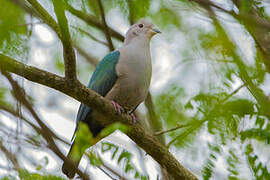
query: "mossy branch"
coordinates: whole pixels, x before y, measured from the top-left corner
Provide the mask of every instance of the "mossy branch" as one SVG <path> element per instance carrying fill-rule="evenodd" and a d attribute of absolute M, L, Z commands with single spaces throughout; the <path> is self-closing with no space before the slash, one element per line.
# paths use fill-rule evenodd
<path fill-rule="evenodd" d="M 126 114 L 118 115 L 110 101 L 106 99 L 101 96 L 80 83 L 79 81 L 76 81 L 71 85 L 67 79 L 51 73 L 31 66 L 26 65 L 22 63 L 4 55 L 0 54 L 0 69 L 14 73 L 27 79 L 34 82 L 50 87 L 59 91 L 83 103 L 101 113 L 105 116 L 109 118 L 105 121 L 99 122 L 105 125 L 107 125 L 117 121 L 124 123 L 130 126 L 130 130 L 126 134 L 133 140 L 159 163 L 163 168 L 164 166 L 173 178 L 177 179 L 197 179 L 191 172 L 184 168 L 164 146 L 154 137 L 148 132 L 138 123 L 134 124 L 130 116 Z"/>

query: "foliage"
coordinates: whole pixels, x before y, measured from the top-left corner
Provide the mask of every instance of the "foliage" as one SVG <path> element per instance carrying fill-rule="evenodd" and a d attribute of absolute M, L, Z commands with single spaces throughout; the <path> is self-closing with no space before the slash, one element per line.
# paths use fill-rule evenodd
<path fill-rule="evenodd" d="M 20 170 L 19 173 L 19 178 L 22 180 L 64 180 L 64 178 L 58 176 L 52 175 L 44 175 L 36 173 L 31 173 L 26 170 Z M 10 176 L 6 176 L 0 179 L 3 180 L 12 180 L 16 179 L 16 177 Z"/>
<path fill-rule="evenodd" d="M 209 156 L 208 157 L 205 162 L 204 166 L 202 170 L 202 175 L 204 180 L 209 179 L 211 178 L 215 164 L 217 160 L 217 155 L 221 154 L 220 153 L 220 148 L 216 145 L 214 145 L 208 144 L 208 146 L 210 150 Z"/>
<path fill-rule="evenodd" d="M 36 173 L 29 173 L 29 172 L 25 170 L 21 170 L 19 173 L 19 175 L 20 179 L 25 180 L 64 180 L 64 178 L 52 175 L 43 175 Z"/>
<path fill-rule="evenodd" d="M 76 133 L 76 140 L 73 146 L 74 146 L 72 150 L 72 158 L 74 158 L 74 160 L 80 159 L 80 157 L 82 157 L 86 149 L 90 147 L 91 145 L 95 144 L 95 141 L 93 137 L 92 138 L 92 133 L 90 132 L 88 127 L 86 123 L 80 122 L 78 126 L 78 131 Z"/>
<path fill-rule="evenodd" d="M 118 165 L 123 164 L 124 166 L 124 172 L 128 174 L 129 173 L 133 173 L 135 179 L 147 180 L 150 178 L 146 175 L 142 175 L 132 162 L 131 160 L 133 155 L 128 151 L 124 149 L 122 151 L 120 147 L 112 143 L 108 142 L 102 142 L 101 147 L 102 154 L 110 151 L 112 152 L 111 160 L 116 160 Z M 118 156 L 117 154 L 118 152 Z"/>
<path fill-rule="evenodd" d="M 256 139 L 256 140 L 264 142 L 265 144 L 269 144 L 270 142 L 270 133 L 269 129 L 253 128 L 246 130 L 241 132 L 241 138 L 243 142 L 246 139 Z"/>
<path fill-rule="evenodd" d="M 183 127 L 164 134 L 169 149 L 173 146 L 173 152 L 180 152 L 194 155 L 200 152 L 205 152 L 203 157 L 192 156 L 192 162 L 199 162 L 194 172 L 200 172 L 197 176 L 203 179 L 220 179 L 216 176 L 217 158 L 223 159 L 226 165 L 222 171 L 222 175 L 228 179 L 244 179 L 245 175 L 239 169 L 240 164 L 250 166 L 244 172 L 251 172 L 253 179 L 270 179 L 269 170 L 269 163 L 261 160 L 265 157 L 270 158 L 267 153 L 257 154 L 257 144 L 261 143 L 268 147 L 270 142 L 269 106 L 270 102 L 269 94 L 270 52 L 269 29 L 270 25 L 269 7 L 266 1 L 256 0 L 229 0 L 230 7 L 222 1 L 210 1 L 221 8 L 210 8 L 208 1 L 182 0 L 175 1 L 155 0 L 101 0 L 108 25 L 117 32 L 121 32 L 127 27 L 121 24 L 131 24 L 142 18 L 149 19 L 164 32 L 161 37 L 155 39 L 155 49 L 152 53 L 154 69 L 152 77 L 170 75 L 169 80 L 158 93 L 152 93 L 155 113 L 161 119 L 163 130 L 170 129 L 183 124 Z M 56 43 L 47 48 L 38 39 L 33 31 L 34 24 L 38 19 L 35 8 L 27 2 L 30 13 L 24 10 L 14 1 L 0 0 L 0 52 L 6 55 L 20 59 L 30 59 L 35 58 L 34 65 L 43 66 L 34 53 L 37 46 L 46 52 L 47 60 L 45 68 L 64 74 L 64 65 L 62 59 L 62 52 Z M 99 167 L 105 165 L 105 161 L 115 161 L 121 171 L 138 179 L 149 179 L 149 175 L 143 175 L 132 162 L 133 153 L 110 142 L 104 141 L 101 146 L 102 154 L 111 153 L 111 159 L 105 159 L 91 150 L 86 154 L 92 166 Z M 84 31 L 93 33 L 94 37 L 105 42 L 104 27 L 99 25 L 101 21 L 101 13 L 97 0 L 64 0 L 71 6 L 83 13 L 87 13 L 94 23 L 90 23 L 79 18 L 66 9 L 69 27 L 78 27 Z M 118 129 L 124 133 L 128 131 L 129 127 L 120 123 L 114 123 L 103 129 L 98 138 L 94 138 L 86 125 L 81 122 L 76 135 L 77 140 L 74 146 L 74 157 L 77 158 L 83 154 L 87 148 L 93 145 L 102 138 L 109 135 Z M 104 44 L 94 41 L 83 33 L 78 31 L 71 31 L 76 39 L 76 46 L 85 48 L 88 54 L 99 57 L 104 56 L 108 48 Z M 20 109 L 10 96 L 9 85 L 0 78 L 0 106 L 16 110 Z M 38 165 L 35 172 L 31 173 L 26 170 L 19 171 L 19 178 L 24 179 L 63 179 L 56 176 L 38 173 L 42 171 L 46 171 L 43 164 L 33 163 Z M 40 134 L 32 133 L 24 136 L 23 142 L 32 147 L 42 149 L 46 143 Z M 85 79 L 89 78 L 89 71 L 93 70 L 81 64 L 78 59 L 78 75 Z M 25 131 L 14 130 L 17 139 L 7 140 L 15 143 L 8 144 L 9 149 L 15 152 L 17 143 L 21 137 L 17 134 Z M 40 1 L 41 5 L 54 17 L 51 1 Z M 28 83 L 21 83 L 30 94 L 34 96 L 35 88 L 30 87 Z M 0 120 L 1 130 L 5 130 L 10 122 Z M 36 99 L 40 98 L 42 102 L 47 100 L 41 92 Z M 113 36 L 113 42 L 116 48 L 120 42 Z M 22 109 L 19 113 L 29 118 L 29 114 Z M 41 21 L 42 26 L 49 28 L 46 21 Z M 188 168 L 193 170 L 193 163 L 187 163 Z M 38 100 L 37 109 L 44 108 Z M 12 175 L 1 179 L 16 179 Z M 15 117 L 12 123 L 21 124 Z M 34 98 L 28 97 L 30 101 L 35 102 Z M 239 145 L 240 149 L 236 150 L 233 148 Z M 175 72 L 176 67 L 182 71 Z M 165 67 L 166 71 L 158 71 Z M 1 114 L 0 119 L 7 114 Z M 162 55 L 162 61 L 158 58 Z M 57 97 L 55 101 L 61 100 Z M 160 64 L 157 69 L 156 64 Z"/>
<path fill-rule="evenodd" d="M 247 156 L 248 160 L 248 162 L 253 172 L 254 177 L 257 179 L 268 179 L 270 178 L 270 174 L 267 168 L 260 160 L 256 154 L 254 154 L 254 150 L 252 145 L 250 144 L 248 144 L 246 148 L 246 152 L 245 152 Z"/>
<path fill-rule="evenodd" d="M 126 125 L 118 122 L 116 123 L 114 123 L 105 127 L 100 133 L 101 138 L 102 137 L 105 137 L 109 135 L 115 131 L 115 130 L 119 130 L 123 132 L 124 133 L 126 133 L 129 129 L 130 128 Z"/>
<path fill-rule="evenodd" d="M 25 41 L 26 41 L 27 30 L 27 26 L 24 26 L 25 22 L 25 13 L 18 7 L 11 2 L 6 0 L 1 0 L 0 3 L 2 7 L 6 7 L 1 9 L 0 14 L 0 51 L 2 51 L 9 54 L 14 56 L 14 54 L 22 55 L 22 54 L 25 50 L 26 47 L 23 46 L 24 42 Z"/>

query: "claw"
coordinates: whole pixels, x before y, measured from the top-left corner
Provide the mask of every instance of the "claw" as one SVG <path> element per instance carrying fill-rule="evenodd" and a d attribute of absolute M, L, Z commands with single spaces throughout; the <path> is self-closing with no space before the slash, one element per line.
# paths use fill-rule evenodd
<path fill-rule="evenodd" d="M 117 103 L 115 101 L 111 101 L 113 105 L 119 114 L 120 114 L 125 111 L 124 110 L 122 107 L 123 106 L 121 106 Z"/>
<path fill-rule="evenodd" d="M 133 123 L 136 123 L 136 117 L 132 112 L 130 115 L 133 121 Z"/>

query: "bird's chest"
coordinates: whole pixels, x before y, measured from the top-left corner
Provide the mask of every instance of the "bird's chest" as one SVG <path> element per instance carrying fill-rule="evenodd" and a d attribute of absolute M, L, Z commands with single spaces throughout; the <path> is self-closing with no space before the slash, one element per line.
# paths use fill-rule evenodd
<path fill-rule="evenodd" d="M 150 83 L 152 71 L 151 62 L 151 58 L 150 53 L 146 52 L 142 52 L 138 53 L 133 53 L 125 54 L 121 57 L 119 62 L 116 68 L 117 69 L 117 73 L 119 77 L 119 80 L 125 81 L 125 82 L 128 86 L 129 87 L 133 89 L 141 89 L 146 87 L 148 88 Z"/>
<path fill-rule="evenodd" d="M 116 67 L 118 78 L 116 85 L 117 91 L 118 92 L 117 96 L 120 102 L 119 103 L 127 107 L 132 108 L 132 107 L 137 105 L 143 101 L 146 97 L 149 87 L 151 79 L 152 70 L 150 53 L 144 52 L 140 52 L 140 54 L 132 53 L 127 54 L 123 54 L 120 58 L 119 62 Z"/>

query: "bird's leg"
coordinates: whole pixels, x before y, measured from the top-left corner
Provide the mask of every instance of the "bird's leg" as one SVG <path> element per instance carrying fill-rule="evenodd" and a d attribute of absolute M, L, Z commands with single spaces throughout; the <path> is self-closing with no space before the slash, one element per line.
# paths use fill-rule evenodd
<path fill-rule="evenodd" d="M 129 114 L 131 117 L 133 121 L 133 123 L 136 123 L 136 116 L 134 114 L 135 109 L 136 110 L 139 105 L 139 104 L 134 107 L 136 108 L 132 108 L 134 109 L 130 111 Z"/>
<path fill-rule="evenodd" d="M 129 114 L 131 117 L 133 121 L 133 123 L 136 123 L 136 115 L 135 117 L 134 113 L 129 113 Z"/>
<path fill-rule="evenodd" d="M 119 114 L 121 114 L 123 111 L 124 113 L 124 111 L 123 107 L 119 105 L 119 104 L 112 100 L 111 102 Z"/>

